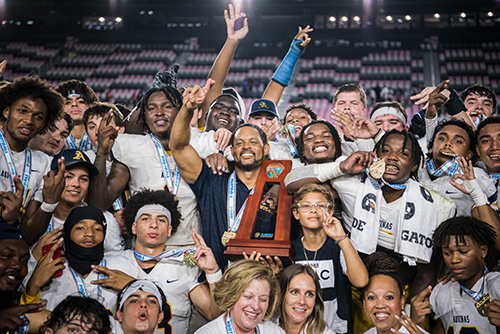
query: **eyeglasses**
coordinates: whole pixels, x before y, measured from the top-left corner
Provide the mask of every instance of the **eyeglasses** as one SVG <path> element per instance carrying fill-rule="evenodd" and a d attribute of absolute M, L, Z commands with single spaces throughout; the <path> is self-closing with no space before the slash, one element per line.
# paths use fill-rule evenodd
<path fill-rule="evenodd" d="M 313 206 L 317 209 L 316 210 L 322 211 L 326 210 L 330 207 L 330 203 L 326 202 L 311 203 L 307 202 L 301 202 L 296 204 L 299 209 L 300 210 L 304 212 L 310 212 Z"/>

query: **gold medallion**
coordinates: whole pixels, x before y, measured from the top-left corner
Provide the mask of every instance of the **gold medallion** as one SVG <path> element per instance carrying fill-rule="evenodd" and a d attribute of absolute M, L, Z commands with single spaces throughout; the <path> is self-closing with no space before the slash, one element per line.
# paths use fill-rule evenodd
<path fill-rule="evenodd" d="M 489 312 L 485 305 L 486 304 L 491 302 L 491 297 L 489 294 L 485 294 L 475 305 L 479 314 L 484 317 L 487 317 Z"/>
<path fill-rule="evenodd" d="M 383 175 L 385 172 L 385 160 L 381 159 L 378 160 L 373 162 L 371 166 L 370 165 L 369 173 L 372 178 L 376 179 L 380 179 Z"/>
<path fill-rule="evenodd" d="M 190 268 L 194 268 L 197 264 L 197 262 L 194 258 L 194 252 L 185 252 L 184 255 L 183 261 L 186 267 Z"/>
<path fill-rule="evenodd" d="M 236 232 L 230 231 L 225 231 L 221 239 L 223 246 L 226 246 L 227 242 L 229 242 L 230 239 L 234 239 L 236 236 Z"/>

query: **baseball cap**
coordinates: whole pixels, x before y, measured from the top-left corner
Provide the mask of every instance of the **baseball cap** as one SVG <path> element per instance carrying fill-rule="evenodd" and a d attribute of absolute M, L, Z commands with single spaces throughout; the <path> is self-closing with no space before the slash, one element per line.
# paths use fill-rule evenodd
<path fill-rule="evenodd" d="M 278 112 L 277 112 L 275 103 L 273 101 L 266 99 L 258 99 L 253 102 L 250 108 L 249 117 L 258 112 L 267 112 L 273 115 L 274 116 L 279 118 Z"/>
<path fill-rule="evenodd" d="M 83 152 L 79 150 L 75 149 L 67 149 L 62 151 L 54 157 L 51 163 L 51 170 L 55 170 L 58 169 L 58 161 L 61 157 L 65 157 L 65 163 L 66 167 L 77 164 L 81 164 L 89 170 L 90 175 L 98 175 L 98 170 L 90 161 L 87 155 Z"/>
<path fill-rule="evenodd" d="M 245 117 L 246 113 L 246 109 L 245 104 L 241 96 L 240 95 L 234 88 L 230 87 L 228 88 L 224 88 L 222 91 L 223 94 L 221 95 L 229 95 L 236 99 L 237 102 L 239 106 L 240 112 L 240 118 L 243 120 Z"/>
<path fill-rule="evenodd" d="M 14 239 L 15 240 L 22 240 L 26 242 L 27 244 L 27 239 L 26 234 L 22 230 L 7 223 L 2 219 L 2 221 L 0 221 L 0 240 Z"/>

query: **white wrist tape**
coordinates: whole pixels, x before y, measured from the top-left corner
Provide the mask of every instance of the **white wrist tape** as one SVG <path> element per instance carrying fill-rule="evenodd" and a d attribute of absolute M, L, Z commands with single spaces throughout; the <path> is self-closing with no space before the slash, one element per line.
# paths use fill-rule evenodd
<path fill-rule="evenodd" d="M 467 191 L 473 200 L 474 202 L 475 207 L 479 207 L 480 206 L 489 204 L 487 197 L 483 190 L 481 188 L 477 180 L 473 179 L 474 180 L 464 180 L 463 183 Z"/>
<path fill-rule="evenodd" d="M 320 182 L 326 182 L 333 179 L 344 175 L 340 168 L 340 163 L 348 158 L 343 156 L 338 158 L 335 162 L 319 164 L 312 165 L 314 166 L 314 174 Z"/>
<path fill-rule="evenodd" d="M 222 276 L 222 272 L 220 268 L 215 272 L 216 273 L 210 274 L 206 273 L 206 277 L 207 281 L 209 284 L 213 284 L 218 282 L 221 280 Z"/>
<path fill-rule="evenodd" d="M 57 202 L 53 204 L 45 203 L 47 202 L 43 201 L 40 208 L 41 208 L 41 210 L 47 213 L 51 213 L 55 211 L 56 208 L 59 203 L 60 202 Z"/>

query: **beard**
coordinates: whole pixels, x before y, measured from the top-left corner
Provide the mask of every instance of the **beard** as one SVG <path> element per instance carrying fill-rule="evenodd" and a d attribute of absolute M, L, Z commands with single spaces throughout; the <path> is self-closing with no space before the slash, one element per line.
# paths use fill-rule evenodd
<path fill-rule="evenodd" d="M 234 163 L 237 168 L 243 171 L 252 171 L 261 167 L 262 163 L 263 163 L 264 157 L 260 158 L 262 159 L 256 160 L 250 164 L 244 164 L 240 161 L 242 160 L 235 161 L 237 160 L 235 159 Z"/>

